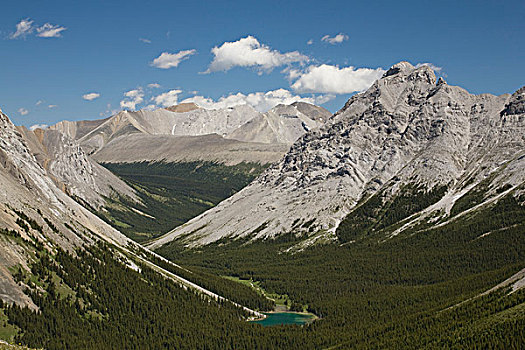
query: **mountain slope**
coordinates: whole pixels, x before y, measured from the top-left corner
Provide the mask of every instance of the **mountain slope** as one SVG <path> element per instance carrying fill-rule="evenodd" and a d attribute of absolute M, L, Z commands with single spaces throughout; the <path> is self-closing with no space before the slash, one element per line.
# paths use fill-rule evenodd
<path fill-rule="evenodd" d="M 21 276 L 36 276 L 40 270 L 36 266 L 49 264 L 49 258 L 58 259 L 63 254 L 87 254 L 94 246 L 105 247 L 114 251 L 110 257 L 111 262 L 141 271 L 137 264 L 157 272 L 161 279 L 168 278 L 180 286 L 221 302 L 232 303 L 221 296 L 175 274 L 180 267 L 170 263 L 143 248 L 104 222 L 70 197 L 58 187 L 28 148 L 25 139 L 4 113 L 0 112 L 0 281 L 0 299 L 11 303 L 36 309 L 41 301 L 38 296 L 41 291 L 31 280 L 21 283 Z M 249 314 L 261 315 L 234 303 L 234 309 L 239 307 Z M 56 267 L 46 266 L 58 274 L 62 273 L 69 274 L 74 272 L 65 272 Z M 224 286 L 217 282 L 214 287 L 219 293 Z M 204 279 L 197 274 L 193 274 L 189 279 Z M 89 278 L 88 273 L 83 270 L 81 278 Z M 49 281 L 44 274 L 43 280 Z M 75 288 L 70 282 L 69 287 Z M 88 289 L 93 286 L 85 285 Z"/>
<path fill-rule="evenodd" d="M 247 142 L 256 142 L 278 144 L 291 144 L 306 132 L 313 129 L 317 128 L 330 118 L 331 113 L 323 108 L 305 103 L 297 104 L 295 105 L 278 105 L 267 112 L 256 117 L 229 133 L 226 137 L 229 138 Z"/>
<path fill-rule="evenodd" d="M 111 141 L 104 147 L 90 157 L 100 163 L 160 162 L 181 162 L 206 161 L 223 163 L 227 165 L 233 165 L 243 162 L 256 162 L 261 164 L 276 163 L 289 148 L 287 144 L 267 144 L 252 142 L 243 142 L 224 138 L 216 134 L 195 136 L 150 135 L 146 134 L 134 134 L 119 137 Z"/>
<path fill-rule="evenodd" d="M 437 82 L 434 72 L 427 66 L 416 68 L 405 61 L 395 65 L 367 91 L 353 96 L 340 111 L 323 126 L 306 134 L 296 142 L 282 160 L 264 173 L 249 186 L 217 206 L 148 245 L 156 248 L 180 236 L 189 245 L 207 244 L 223 238 L 249 237 L 254 238 L 272 237 L 289 232 L 309 238 L 308 244 L 317 240 L 336 239 L 336 229 L 344 218 L 367 203 L 367 210 L 358 217 L 367 220 L 391 205 L 399 206 L 400 212 L 382 224 L 391 227 L 408 217 L 420 213 L 424 220 L 437 220 L 447 214 L 458 198 L 484 181 L 487 192 L 481 203 L 503 189 L 517 196 L 522 193 L 525 174 L 523 162 L 525 123 L 521 107 L 523 90 L 519 90 L 512 96 L 472 95 L 460 87 L 449 86 L 442 80 Z M 403 198 L 417 198 L 418 205 L 403 205 Z M 374 230 L 388 228 L 368 226 Z M 423 211 L 434 204 L 428 212 Z"/>
<path fill-rule="evenodd" d="M 59 131 L 38 129 L 31 131 L 23 127 L 17 127 L 32 154 L 47 173 L 63 191 L 77 198 L 92 207 L 97 209 L 105 205 L 105 199 L 116 195 L 126 197 L 133 201 L 139 200 L 134 190 L 113 174 L 87 156 L 78 143 Z"/>

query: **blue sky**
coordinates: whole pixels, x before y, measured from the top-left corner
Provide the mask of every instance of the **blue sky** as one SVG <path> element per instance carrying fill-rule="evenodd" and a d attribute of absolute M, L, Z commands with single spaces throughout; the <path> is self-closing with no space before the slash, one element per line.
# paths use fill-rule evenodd
<path fill-rule="evenodd" d="M 3 1 L 0 19 L 0 107 L 17 125 L 52 124 L 61 120 L 94 119 L 107 116 L 122 108 L 154 108 L 191 98 L 209 107 L 217 107 L 247 101 L 263 111 L 274 103 L 301 98 L 320 103 L 331 111 L 339 109 L 353 92 L 362 89 L 385 69 L 401 60 L 417 63 L 430 63 L 440 68 L 448 83 L 461 86 L 474 93 L 510 94 L 525 84 L 524 62 L 525 52 L 525 1 L 407 1 L 403 2 L 383 1 L 173 1 L 97 1 L 83 2 L 61 1 Z"/>

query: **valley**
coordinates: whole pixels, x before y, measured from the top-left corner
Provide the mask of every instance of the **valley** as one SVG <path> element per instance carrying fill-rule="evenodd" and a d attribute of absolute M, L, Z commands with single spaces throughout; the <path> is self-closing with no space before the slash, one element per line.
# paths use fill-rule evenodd
<path fill-rule="evenodd" d="M 158 163 L 102 163 L 103 166 L 125 181 L 129 186 L 135 190 L 141 202 L 135 202 L 126 197 L 117 196 L 107 197 L 105 209 L 93 211 L 108 223 L 139 243 L 159 236 L 184 223 L 219 203 L 244 187 L 263 171 L 268 166 L 255 163 L 243 163 L 229 166 L 218 163 L 196 162 Z"/>
<path fill-rule="evenodd" d="M 0 339 L 39 349 L 102 348 L 252 349 L 491 348 L 519 349 L 525 338 L 525 138 L 524 87 L 510 95 L 474 95 L 437 77 L 430 67 L 401 62 L 391 67 L 367 90 L 353 96 L 333 115 L 320 107 L 302 102 L 276 106 L 263 114 L 247 105 L 211 110 L 188 104 L 159 109 L 119 112 L 108 118 L 94 121 L 60 122 L 46 130 L 15 127 L 7 116 L 1 113 L 0 144 Z"/>

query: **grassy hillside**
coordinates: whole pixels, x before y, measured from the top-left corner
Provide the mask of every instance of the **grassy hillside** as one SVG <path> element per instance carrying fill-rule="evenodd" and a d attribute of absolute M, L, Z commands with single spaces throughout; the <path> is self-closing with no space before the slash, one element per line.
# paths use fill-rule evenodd
<path fill-rule="evenodd" d="M 134 240 L 141 242 L 163 234 L 196 216 L 227 198 L 247 185 L 267 167 L 254 163 L 243 163 L 233 166 L 227 166 L 222 164 L 207 162 L 166 163 L 144 163 L 101 164 L 120 177 L 132 187 L 136 189 L 142 203 L 135 203 L 127 198 L 119 197 L 107 198 L 107 206 L 96 213 L 107 222 Z"/>

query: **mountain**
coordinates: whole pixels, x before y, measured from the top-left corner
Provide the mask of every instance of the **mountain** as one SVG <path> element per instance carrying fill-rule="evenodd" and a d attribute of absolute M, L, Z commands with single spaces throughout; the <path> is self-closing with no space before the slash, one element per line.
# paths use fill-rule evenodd
<path fill-rule="evenodd" d="M 93 161 L 75 141 L 55 130 L 30 132 L 16 127 L 0 112 L 0 338 L 35 348 L 58 349 L 68 348 L 105 349 L 142 348 L 316 349 L 323 348 L 521 348 L 525 337 L 525 239 L 524 146 L 525 88 L 509 96 L 472 95 L 460 88 L 449 86 L 426 67 L 416 68 L 404 62 L 394 66 L 366 92 L 354 96 L 328 123 L 303 135 L 279 162 L 266 170 L 262 164 L 240 163 L 231 166 L 209 161 L 105 163 L 105 167 L 123 178 L 139 200 L 114 193 L 102 210 L 113 218 L 112 226 L 154 236 L 160 232 L 158 224 L 174 226 L 173 212 L 192 215 L 191 205 L 213 206 L 219 198 L 232 197 L 173 232 L 176 239 L 160 247 L 155 255 L 94 215 L 71 189 L 85 181 L 101 182 Z M 262 327 L 246 321 L 276 307 L 311 313 L 314 323 L 297 326 Z M 213 137 L 236 143 L 219 135 L 181 136 L 135 133 L 142 137 Z M 279 106 L 283 116 L 300 114 L 285 106 Z M 338 223 L 323 230 L 322 223 Z M 263 171 L 250 186 L 241 188 Z"/>
<path fill-rule="evenodd" d="M 49 176 L 46 170 L 39 163 L 28 147 L 22 135 L 6 116 L 0 111 L 0 218 L 2 233 L 0 256 L 0 296 L 4 300 L 35 307 L 34 303 L 23 291 L 24 287 L 14 280 L 12 269 L 20 266 L 28 270 L 33 248 L 23 241 L 40 243 L 47 249 L 58 247 L 69 250 L 100 239 L 124 245 L 130 240 L 91 213 L 63 192 Z M 15 237 L 19 236 L 24 241 L 3 238 L 6 232 L 16 232 Z"/>
<path fill-rule="evenodd" d="M 21 129 L 42 165 L 48 168 L 57 182 L 105 221 L 136 241 L 141 242 L 163 234 L 217 204 L 246 185 L 266 167 L 278 161 L 296 139 L 310 129 L 316 128 L 329 118 L 330 112 L 320 107 L 304 103 L 296 103 L 289 106 L 279 105 L 263 115 L 247 105 L 214 110 L 208 110 L 189 103 L 156 110 L 123 111 L 109 118 L 97 121 L 61 122 L 44 131 L 38 130 L 36 135 L 29 131 Z"/>
<path fill-rule="evenodd" d="M 333 240 L 351 242 L 367 234 L 376 234 L 383 239 L 399 234 L 408 228 L 428 222 L 446 222 L 494 202 L 508 195 L 523 203 L 525 187 L 525 117 L 523 111 L 523 88 L 512 95 L 493 96 L 489 94 L 473 95 L 459 87 L 449 85 L 441 78 L 438 82 L 434 73 L 428 66 L 414 67 L 405 61 L 393 66 L 365 92 L 355 95 L 324 125 L 307 133 L 296 142 L 278 164 L 272 166 L 247 187 L 213 208 L 151 243 L 149 248 L 155 248 L 179 238 L 187 245 L 202 245 L 220 240 L 244 237 L 250 239 L 274 237 L 291 232 L 304 238 L 302 245 Z M 356 234 L 348 234 L 352 227 Z M 343 225 L 347 230 L 337 230 Z"/>
<path fill-rule="evenodd" d="M 151 267 L 164 283 L 165 278 L 175 281 L 175 286 L 181 290 L 197 291 L 201 295 L 196 300 L 202 301 L 202 294 L 211 300 L 227 302 L 223 297 L 177 275 L 173 271 L 188 273 L 137 244 L 90 212 L 58 187 L 62 182 L 51 179 L 52 173 L 65 177 L 81 174 L 88 160 L 76 144 L 62 134 L 52 130 L 45 137 L 43 129 L 33 133 L 23 128 L 16 128 L 6 115 L 0 111 L 0 279 L 0 300 L 35 310 L 43 306 L 39 293 L 49 293 L 58 278 L 62 289 L 74 288 L 69 293 L 74 296 L 80 293 L 74 283 L 66 278 L 68 274 L 76 273 L 78 278 L 91 278 L 86 271 L 67 271 L 68 266 L 54 265 L 53 261 L 72 258 L 71 253 L 86 257 L 101 253 L 98 249 L 114 251 L 109 256 L 108 264 L 125 264 L 119 268 L 127 268 L 135 271 Z M 43 167 L 37 159 L 46 164 L 50 170 L 55 165 L 73 168 L 65 175 L 61 171 L 54 172 Z M 51 272 L 55 274 L 52 283 L 46 276 Z M 75 160 L 68 162 L 58 156 L 70 157 Z M 33 154 L 39 141 L 39 152 Z M 101 174 L 109 171 L 103 168 L 92 171 L 102 170 Z M 190 279 L 196 279 L 199 274 L 194 274 Z M 28 147 L 29 142 L 35 143 L 32 148 Z M 23 276 L 32 276 L 28 282 Z M 52 269 L 45 274 L 42 269 Z M 244 311 L 254 314 L 250 309 Z M 32 139 L 40 137 L 40 141 Z M 95 286 L 85 285 L 90 288 Z"/>
<path fill-rule="evenodd" d="M 308 131 L 317 128 L 330 118 L 331 113 L 322 107 L 297 102 L 291 105 L 278 105 L 267 112 L 256 117 L 229 133 L 226 137 L 229 138 L 247 142 L 257 142 L 275 144 L 291 144 Z"/>
<path fill-rule="evenodd" d="M 299 102 L 289 106 L 278 106 L 263 115 L 248 105 L 241 105 L 224 109 L 208 110 L 189 103 L 156 110 L 123 111 L 109 118 L 97 121 L 61 122 L 49 128 L 61 132 L 78 141 L 84 150 L 96 159 L 106 162 L 155 161 L 208 160 L 228 163 L 245 161 L 247 162 L 272 163 L 278 160 L 293 142 L 306 131 L 317 127 L 329 118 L 331 113 L 321 107 Z M 122 149 L 125 151 L 120 160 Z"/>
<path fill-rule="evenodd" d="M 244 162 L 251 162 L 263 164 L 275 163 L 280 160 L 283 154 L 289 149 L 289 145 L 283 144 L 267 144 L 256 142 L 244 142 L 232 139 L 226 139 L 216 134 L 196 136 L 184 136 L 137 134 L 133 134 L 113 140 L 91 156 L 99 163 L 106 163 L 165 162 L 184 162 L 201 161 L 218 162 L 227 165 L 234 165 Z"/>
<path fill-rule="evenodd" d="M 106 204 L 105 199 L 116 195 L 128 197 L 133 200 L 138 200 L 135 191 L 112 173 L 87 156 L 78 143 L 59 131 L 38 129 L 31 131 L 23 127 L 16 127 L 26 143 L 30 151 L 35 157 L 39 164 L 45 169 L 47 173 L 63 191 L 77 198 L 92 207 L 98 209 Z"/>
<path fill-rule="evenodd" d="M 53 135 L 65 134 L 60 142 L 50 142 L 54 145 L 81 144 L 73 152 L 85 152 L 80 157 L 68 155 L 51 157 L 64 160 L 62 167 L 55 161 L 50 170 L 62 169 L 54 177 L 61 180 L 75 196 L 85 202 L 93 212 L 117 229 L 138 242 L 142 242 L 165 233 L 207 210 L 241 189 L 270 164 L 278 162 L 294 141 L 308 130 L 316 128 L 328 120 L 331 114 L 323 108 L 306 103 L 298 102 L 288 106 L 280 105 L 263 114 L 246 105 L 214 110 L 207 110 L 192 103 L 179 105 L 157 110 L 123 111 L 109 118 L 97 121 L 61 122 L 42 132 L 44 136 Z M 125 184 L 101 168 L 99 164 L 108 169 L 123 180 Z M 66 161 L 79 158 L 86 161 L 68 165 Z M 39 148 L 39 142 L 31 142 L 38 153 L 46 153 Z M 42 165 L 50 162 L 43 157 Z"/>

